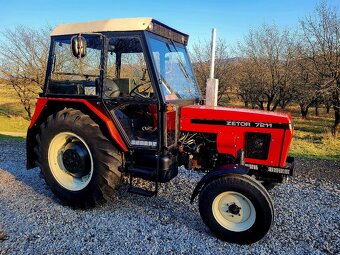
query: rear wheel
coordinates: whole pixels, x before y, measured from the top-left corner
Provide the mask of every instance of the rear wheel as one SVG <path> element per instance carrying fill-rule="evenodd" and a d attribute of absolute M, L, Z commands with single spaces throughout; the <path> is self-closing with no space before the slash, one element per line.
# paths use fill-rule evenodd
<path fill-rule="evenodd" d="M 49 116 L 45 122 L 40 126 L 40 134 L 37 135 L 37 145 L 35 149 L 37 157 L 37 162 L 47 183 L 55 194 L 70 205 L 78 207 L 93 207 L 96 203 L 104 201 L 104 196 L 109 187 L 114 188 L 118 184 L 120 176 L 118 168 L 121 163 L 119 153 L 112 143 L 105 137 L 101 131 L 99 126 L 87 115 L 78 110 L 72 109 L 66 109 Z"/>
<path fill-rule="evenodd" d="M 232 174 L 213 180 L 205 185 L 199 196 L 199 209 L 202 219 L 214 234 L 219 238 L 226 241 L 242 244 L 254 243 L 264 237 L 269 230 L 273 222 L 274 212 L 272 201 L 268 193 L 262 185 L 255 180 L 245 175 L 240 175 Z"/>

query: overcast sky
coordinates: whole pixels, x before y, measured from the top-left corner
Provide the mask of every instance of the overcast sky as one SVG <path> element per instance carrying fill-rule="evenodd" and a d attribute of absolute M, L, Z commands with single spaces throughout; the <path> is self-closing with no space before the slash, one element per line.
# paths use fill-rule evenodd
<path fill-rule="evenodd" d="M 194 43 L 200 40 L 209 40 L 211 36 L 211 30 L 214 26 L 217 30 L 217 36 L 226 40 L 232 45 L 241 40 L 248 33 L 249 29 L 258 27 L 264 23 L 271 23 L 275 22 L 279 27 L 285 27 L 292 28 L 297 25 L 300 18 L 312 13 L 319 0 L 221 0 L 189 1 L 183 0 L 179 1 L 175 0 L 140 0 L 136 1 L 122 0 L 103 0 L 105 1 L 85 0 L 80 1 L 64 0 L 51 1 L 47 0 L 0 0 L 1 11 L 0 20 L 0 31 L 4 28 L 12 28 L 17 25 L 22 24 L 34 27 L 40 27 L 48 25 L 54 26 L 61 23 L 71 23 L 112 18 L 133 17 L 152 17 L 166 24 L 190 35 L 189 46 Z M 340 0 L 328 0 L 328 3 L 333 6 L 339 5 Z"/>

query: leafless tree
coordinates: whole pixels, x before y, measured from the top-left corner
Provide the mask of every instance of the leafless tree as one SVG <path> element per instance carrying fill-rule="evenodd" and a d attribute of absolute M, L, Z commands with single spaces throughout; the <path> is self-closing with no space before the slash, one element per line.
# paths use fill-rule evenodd
<path fill-rule="evenodd" d="M 19 26 L 14 29 L 6 29 L 0 32 L 3 38 L 0 43 L 0 75 L 8 86 L 12 86 L 20 99 L 20 101 L 27 114 L 27 118 L 31 120 L 32 114 L 32 107 L 35 101 L 37 94 L 43 86 L 45 78 L 45 73 L 47 62 L 49 46 L 49 28 L 39 29 L 35 29 L 24 26 Z"/>
<path fill-rule="evenodd" d="M 245 38 L 244 43 L 239 45 L 239 51 L 242 57 L 243 61 L 240 79 L 240 94 L 241 98 L 246 98 L 251 96 L 255 103 L 259 108 L 274 111 L 279 105 L 283 108 L 290 103 L 293 97 L 294 84 L 292 78 L 292 73 L 294 66 L 294 58 L 296 57 L 295 48 L 295 37 L 290 31 L 286 30 L 281 31 L 274 25 L 265 25 L 256 30 L 251 30 Z M 247 92 L 251 94 L 248 97 Z"/>
<path fill-rule="evenodd" d="M 233 59 L 230 58 L 230 50 L 225 40 L 219 39 L 216 44 L 215 76 L 219 81 L 218 103 L 219 102 L 226 97 L 228 98 L 228 93 L 232 87 L 234 74 L 232 74 L 234 70 Z M 200 42 L 193 45 L 193 49 L 191 53 L 191 56 L 197 81 L 200 87 L 203 94 L 205 94 L 206 82 L 209 77 L 210 71 L 211 47 L 211 42 Z"/>
<path fill-rule="evenodd" d="M 301 28 L 305 42 L 304 49 L 304 57 L 309 60 L 313 67 L 313 71 L 319 78 L 322 82 L 322 89 L 326 91 L 331 95 L 334 112 L 334 123 L 332 128 L 332 132 L 335 137 L 338 133 L 340 120 L 340 17 L 337 8 L 329 7 L 326 2 L 323 2 L 317 6 L 314 13 L 300 21 Z"/>
<path fill-rule="evenodd" d="M 321 100 L 323 93 L 321 82 L 318 75 L 312 72 L 313 67 L 309 61 L 305 58 L 301 57 L 301 55 L 299 52 L 299 58 L 295 59 L 294 63 L 294 67 L 293 78 L 295 85 L 296 89 L 294 91 L 294 102 L 299 105 L 302 118 L 306 119 L 308 114 L 309 109 L 319 100 Z"/>
<path fill-rule="evenodd" d="M 237 92 L 240 98 L 244 103 L 246 108 L 247 107 L 264 109 L 264 105 L 265 99 L 263 95 L 265 80 L 265 76 L 263 76 L 263 72 L 260 72 L 260 66 L 254 66 L 252 60 L 248 58 L 243 58 L 245 59 L 241 59 L 237 62 L 238 72 L 237 79 L 238 77 L 238 83 Z"/>

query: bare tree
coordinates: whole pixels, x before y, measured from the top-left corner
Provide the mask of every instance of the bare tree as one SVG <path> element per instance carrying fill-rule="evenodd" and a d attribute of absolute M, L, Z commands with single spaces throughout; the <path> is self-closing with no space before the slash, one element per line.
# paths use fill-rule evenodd
<path fill-rule="evenodd" d="M 233 83 L 233 76 L 232 74 L 234 67 L 232 64 L 232 59 L 230 59 L 230 50 L 225 40 L 220 39 L 217 41 L 216 48 L 215 73 L 215 78 L 219 79 L 219 85 L 218 102 L 222 102 L 221 101 L 223 97 L 227 97 Z M 205 94 L 206 84 L 207 79 L 209 78 L 210 70 L 211 46 L 211 42 L 206 42 L 202 43 L 200 42 L 193 45 L 193 50 L 191 53 L 194 69 L 196 75 L 197 81 L 200 87 L 203 94 Z"/>
<path fill-rule="evenodd" d="M 294 91 L 294 102 L 299 105 L 302 118 L 306 119 L 308 114 L 309 108 L 315 104 L 315 102 L 321 99 L 323 93 L 322 89 L 321 82 L 318 75 L 312 72 L 313 67 L 309 61 L 305 58 L 299 57 L 294 62 L 294 70 L 293 77 L 296 89 Z M 301 56 L 300 52 L 298 56 Z"/>
<path fill-rule="evenodd" d="M 335 137 L 338 133 L 340 120 L 340 17 L 336 8 L 329 7 L 326 2 L 323 2 L 317 6 L 313 15 L 308 16 L 301 20 L 300 23 L 305 43 L 304 52 L 304 57 L 308 59 L 313 67 L 313 71 L 319 78 L 322 82 L 322 89 L 330 93 L 334 112 L 334 123 L 332 128 L 332 132 Z"/>
<path fill-rule="evenodd" d="M 284 108 L 293 98 L 293 85 L 292 75 L 295 53 L 295 37 L 287 30 L 280 31 L 275 25 L 264 25 L 257 30 L 251 30 L 245 38 L 244 44 L 239 44 L 239 50 L 243 60 L 242 71 L 240 77 L 240 96 L 246 99 L 245 93 L 250 93 L 252 98 L 256 100 L 256 104 L 259 108 L 274 111 L 279 105 Z"/>
<path fill-rule="evenodd" d="M 23 26 L 19 26 L 14 29 L 6 29 L 1 32 L 3 39 L 0 43 L 0 76 L 2 77 L 6 84 L 13 87 L 20 99 L 20 101 L 27 114 L 27 118 L 31 120 L 32 114 L 32 107 L 35 101 L 37 94 L 43 86 L 45 78 L 45 72 L 47 64 L 49 45 L 49 28 L 41 29 L 34 29 Z"/>
<path fill-rule="evenodd" d="M 264 84 L 266 84 L 266 78 L 263 74 L 263 70 L 260 70 L 261 66 L 254 66 L 252 59 L 245 58 L 238 61 L 238 77 L 237 75 L 238 80 L 237 85 L 238 83 L 237 91 L 238 95 L 244 103 L 246 108 L 247 107 L 264 109 L 264 105 L 265 99 L 263 95 L 263 91 L 265 90 Z"/>

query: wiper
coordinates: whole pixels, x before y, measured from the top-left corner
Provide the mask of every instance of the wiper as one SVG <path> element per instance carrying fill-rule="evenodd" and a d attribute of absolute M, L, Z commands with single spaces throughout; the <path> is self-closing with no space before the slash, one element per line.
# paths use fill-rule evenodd
<path fill-rule="evenodd" d="M 164 86 L 168 93 L 170 94 L 174 91 L 172 91 L 170 86 L 166 81 L 160 73 L 159 77 L 160 75 L 160 81 Z"/>
<path fill-rule="evenodd" d="M 163 85 L 168 93 L 168 94 L 172 95 L 170 94 L 174 94 L 177 98 L 180 98 L 179 94 L 173 90 L 172 89 L 170 85 L 168 83 L 163 77 L 160 73 L 159 75 L 160 79 L 160 81 Z"/>
<path fill-rule="evenodd" d="M 183 74 L 188 81 L 191 82 L 191 79 L 182 61 L 176 46 L 173 40 L 171 38 L 170 40 L 177 54 L 177 58 L 179 66 Z M 167 43 L 167 46 L 171 53 L 171 51 L 169 45 Z"/>

